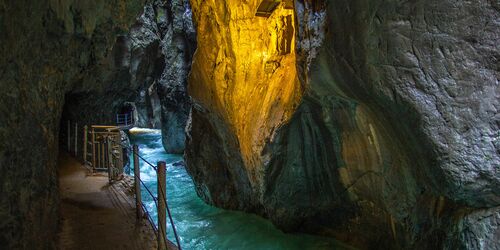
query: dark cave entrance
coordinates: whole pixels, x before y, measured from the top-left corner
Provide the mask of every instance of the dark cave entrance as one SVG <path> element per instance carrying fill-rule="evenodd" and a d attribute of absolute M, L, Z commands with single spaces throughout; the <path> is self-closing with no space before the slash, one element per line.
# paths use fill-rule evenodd
<path fill-rule="evenodd" d="M 134 103 L 130 102 L 126 102 L 121 106 L 116 114 L 116 125 L 118 126 L 127 128 L 132 127 L 135 125 L 135 121 L 137 121 L 137 109 Z"/>

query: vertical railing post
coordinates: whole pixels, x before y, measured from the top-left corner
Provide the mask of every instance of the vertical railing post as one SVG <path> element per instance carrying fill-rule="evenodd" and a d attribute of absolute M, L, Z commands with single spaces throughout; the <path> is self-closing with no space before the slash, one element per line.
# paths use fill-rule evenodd
<path fill-rule="evenodd" d="M 108 174 L 109 184 L 114 179 L 112 165 L 112 149 L 111 138 L 109 135 L 107 138 L 106 144 L 107 152 L 108 160 L 107 158 L 108 170 Z"/>
<path fill-rule="evenodd" d="M 88 137 L 87 139 L 88 131 L 88 126 L 86 125 L 84 126 L 83 141 L 83 162 L 85 166 L 87 163 L 87 159 Z"/>
<path fill-rule="evenodd" d="M 95 136 L 95 132 L 94 134 L 95 131 L 93 127 L 92 127 L 91 131 L 92 135 L 92 164 L 93 172 L 97 171 L 96 170 L 96 153 L 95 138 L 96 140 Z"/>
<path fill-rule="evenodd" d="M 102 150 L 101 151 L 102 143 L 102 139 L 97 145 L 97 160 L 96 164 L 97 162 L 96 168 L 101 168 L 102 164 L 101 165 L 101 160 L 102 156 L 101 158 Z"/>
<path fill-rule="evenodd" d="M 121 144 L 121 135 L 122 134 L 118 133 L 115 135 L 115 139 L 116 143 L 114 143 L 115 147 L 118 152 L 117 151 L 116 166 L 114 166 L 118 169 L 117 174 L 118 176 L 122 176 L 124 174 L 123 153 L 123 148 Z"/>
<path fill-rule="evenodd" d="M 136 211 L 137 219 L 141 219 L 143 215 L 142 214 L 142 201 L 141 190 L 140 175 L 139 156 L 138 158 L 139 150 L 137 145 L 133 145 L 133 154 L 134 174 L 135 185 L 136 205 Z"/>
<path fill-rule="evenodd" d="M 100 164 L 101 168 L 106 168 L 106 153 L 107 155 L 106 146 L 106 139 L 104 138 L 105 139 L 101 139 L 101 162 Z"/>
<path fill-rule="evenodd" d="M 158 188 L 157 192 L 158 200 L 158 234 L 157 238 L 158 242 L 158 250 L 163 250 L 167 249 L 166 246 L 166 162 L 160 161 L 157 166 L 157 184 Z"/>
<path fill-rule="evenodd" d="M 68 135 L 67 142 L 67 148 L 69 154 L 71 150 L 71 123 L 69 119 L 67 122 L 67 137 Z"/>
<path fill-rule="evenodd" d="M 74 139 L 74 150 L 75 158 L 78 158 L 78 149 L 77 151 L 78 143 L 78 139 L 77 141 L 78 135 L 78 124 L 79 123 L 75 122 L 75 126 Z"/>

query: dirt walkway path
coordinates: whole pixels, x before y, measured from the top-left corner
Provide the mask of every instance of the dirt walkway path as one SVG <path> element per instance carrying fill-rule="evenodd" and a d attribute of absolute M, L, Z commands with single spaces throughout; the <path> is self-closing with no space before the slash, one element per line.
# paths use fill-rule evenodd
<path fill-rule="evenodd" d="M 115 249 L 157 249 L 153 232 L 144 221 L 140 224 L 136 223 L 133 199 L 126 194 L 128 186 L 122 181 L 109 186 L 107 176 L 87 176 L 87 171 L 80 163 L 66 155 L 61 155 L 59 161 L 59 175 L 61 199 L 61 212 L 62 222 L 58 245 L 60 249 L 110 250 Z"/>

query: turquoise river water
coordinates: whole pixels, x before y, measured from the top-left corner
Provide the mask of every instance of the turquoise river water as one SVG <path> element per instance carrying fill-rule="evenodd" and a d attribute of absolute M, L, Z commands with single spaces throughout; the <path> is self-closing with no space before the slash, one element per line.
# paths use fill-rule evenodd
<path fill-rule="evenodd" d="M 167 198 L 181 243 L 182 248 L 187 250 L 220 249 L 285 249 L 289 250 L 298 249 L 345 249 L 342 245 L 332 239 L 301 234 L 286 234 L 275 227 L 267 220 L 255 215 L 239 212 L 220 209 L 204 203 L 196 194 L 193 183 L 182 164 L 177 164 L 183 161 L 182 155 L 167 154 L 162 147 L 160 131 L 152 130 L 145 133 L 138 133 L 131 135 L 131 143 L 139 145 L 140 153 L 145 159 L 154 164 L 159 161 L 167 161 Z M 155 171 L 140 160 L 141 178 L 155 195 L 157 190 Z M 142 196 L 144 201 L 154 220 L 158 218 L 153 200 L 143 187 Z M 167 222 L 168 237 L 172 242 L 176 242 L 170 226 Z"/>

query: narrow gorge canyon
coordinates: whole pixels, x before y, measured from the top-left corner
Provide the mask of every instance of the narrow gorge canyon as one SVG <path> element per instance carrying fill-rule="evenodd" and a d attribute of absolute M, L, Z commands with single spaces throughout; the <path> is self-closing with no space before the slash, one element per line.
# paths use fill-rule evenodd
<path fill-rule="evenodd" d="M 268 219 L 283 232 L 311 234 L 332 238 L 358 249 L 500 249 L 500 2 L 493 0 L 400 1 L 396 0 L 149 0 L 102 0 L 82 1 L 68 0 L 14 1 L 0 0 L 0 193 L 0 249 L 57 249 L 55 241 L 60 217 L 57 161 L 67 120 L 85 124 L 115 124 L 115 116 L 124 108 L 132 108 L 136 127 L 161 129 L 163 148 L 169 154 L 184 154 L 185 166 L 201 199 L 212 206 L 255 214 Z"/>

